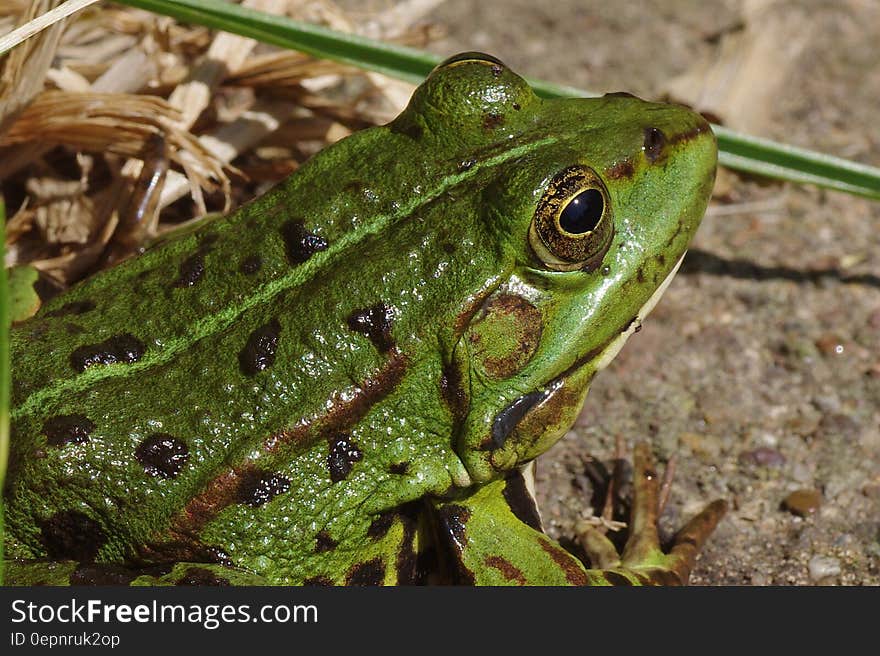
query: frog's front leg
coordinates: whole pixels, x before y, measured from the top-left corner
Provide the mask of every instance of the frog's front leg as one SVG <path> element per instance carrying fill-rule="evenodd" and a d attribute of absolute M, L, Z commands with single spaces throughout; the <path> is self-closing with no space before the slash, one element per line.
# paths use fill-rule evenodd
<path fill-rule="evenodd" d="M 635 486 L 629 538 L 621 556 L 604 535 L 595 530 L 586 531 L 583 537 L 588 554 L 598 568 L 588 569 L 578 559 L 541 532 L 537 510 L 519 472 L 513 472 L 506 479 L 493 482 L 462 498 L 436 502 L 439 539 L 456 583 L 482 585 L 649 585 L 686 583 L 700 548 L 725 512 L 725 502 L 717 501 L 709 505 L 677 534 L 669 553 L 664 553 L 660 546 L 657 528 L 658 486 L 649 449 L 643 445 L 636 449 L 634 466 Z"/>

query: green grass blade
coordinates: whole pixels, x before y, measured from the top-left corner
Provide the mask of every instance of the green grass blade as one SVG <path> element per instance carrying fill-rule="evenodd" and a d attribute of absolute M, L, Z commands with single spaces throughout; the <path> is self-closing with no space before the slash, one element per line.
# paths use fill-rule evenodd
<path fill-rule="evenodd" d="M 278 16 L 270 15 L 218 0 L 121 0 L 125 4 L 170 16 L 184 22 L 194 23 L 254 38 L 262 42 L 301 51 L 317 57 L 330 59 L 416 83 L 422 80 L 440 60 L 438 56 L 410 48 L 383 43 Z M 718 138 L 721 164 L 733 169 L 765 177 L 811 184 L 880 200 L 880 169 L 838 158 L 746 135 L 718 126 L 712 126 Z M 573 97 L 595 95 L 577 89 L 530 80 L 537 93 L 544 97 Z"/>
<path fill-rule="evenodd" d="M 807 183 L 873 199 L 880 199 L 880 169 L 848 160 L 736 132 L 721 126 L 713 125 L 719 147 L 719 162 L 729 168 L 761 176 L 801 183 Z"/>

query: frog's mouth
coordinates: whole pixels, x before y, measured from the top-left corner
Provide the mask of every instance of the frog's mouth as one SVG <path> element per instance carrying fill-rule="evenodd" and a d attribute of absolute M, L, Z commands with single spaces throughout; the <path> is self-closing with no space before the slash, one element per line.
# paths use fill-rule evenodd
<path fill-rule="evenodd" d="M 595 364 L 594 371 L 598 372 L 608 366 L 620 351 L 630 336 L 641 330 L 642 324 L 644 320 L 658 303 L 678 271 L 687 252 L 682 255 L 666 277 L 653 293 L 637 314 L 617 337 L 613 338 L 608 344 L 604 346 L 598 355 L 592 354 Z"/>

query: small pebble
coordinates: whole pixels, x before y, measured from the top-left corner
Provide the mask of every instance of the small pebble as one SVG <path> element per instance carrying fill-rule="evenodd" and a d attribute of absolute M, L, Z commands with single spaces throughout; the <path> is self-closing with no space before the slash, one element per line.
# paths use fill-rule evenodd
<path fill-rule="evenodd" d="M 753 572 L 750 576 L 750 581 L 751 585 L 756 586 L 765 586 L 769 585 L 770 581 L 766 575 L 760 572 Z"/>
<path fill-rule="evenodd" d="M 876 483 L 871 482 L 863 486 L 861 490 L 863 495 L 871 499 L 880 501 L 880 482 Z"/>
<path fill-rule="evenodd" d="M 808 564 L 809 576 L 814 581 L 818 581 L 829 577 L 838 576 L 841 572 L 841 568 L 840 561 L 836 558 L 828 556 L 816 555 L 810 559 Z"/>
<path fill-rule="evenodd" d="M 811 489 L 800 489 L 791 493 L 784 499 L 782 504 L 784 508 L 793 514 L 803 517 L 811 515 L 818 509 L 822 501 L 822 496 L 819 491 Z"/>
<path fill-rule="evenodd" d="M 741 453 L 739 457 L 740 464 L 773 467 L 778 467 L 783 465 L 786 461 L 785 457 L 782 453 L 775 449 L 767 447 L 759 447 L 755 449 Z"/>
<path fill-rule="evenodd" d="M 810 468 L 806 465 L 802 463 L 795 463 L 791 471 L 792 478 L 799 483 L 804 484 L 808 484 L 814 477 L 814 476 Z"/>
<path fill-rule="evenodd" d="M 832 334 L 825 334 L 818 339 L 815 343 L 817 348 L 826 356 L 840 355 L 843 354 L 844 350 L 843 340 L 837 336 Z"/>

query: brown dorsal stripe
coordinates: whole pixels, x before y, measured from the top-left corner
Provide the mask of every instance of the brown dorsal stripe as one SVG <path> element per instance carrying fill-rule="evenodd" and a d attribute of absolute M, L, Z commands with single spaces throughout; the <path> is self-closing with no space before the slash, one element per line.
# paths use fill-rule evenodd
<path fill-rule="evenodd" d="M 408 363 L 407 356 L 392 350 L 392 356 L 381 370 L 355 387 L 356 393 L 345 396 L 346 401 L 336 403 L 323 415 L 290 430 L 274 434 L 264 440 L 262 456 L 271 455 L 287 444 L 294 443 L 304 446 L 311 438 L 318 439 L 323 435 L 345 431 L 359 421 L 376 404 L 393 392 L 403 379 Z M 205 548 L 196 539 L 203 528 L 224 508 L 236 502 L 240 482 L 249 470 L 257 466 L 255 462 L 246 462 L 224 471 L 207 483 L 172 520 L 168 532 L 168 540 L 175 543 L 179 560 L 185 559 L 183 553 L 202 554 Z M 145 554 L 163 551 L 163 545 L 151 545 L 143 548 Z"/>

